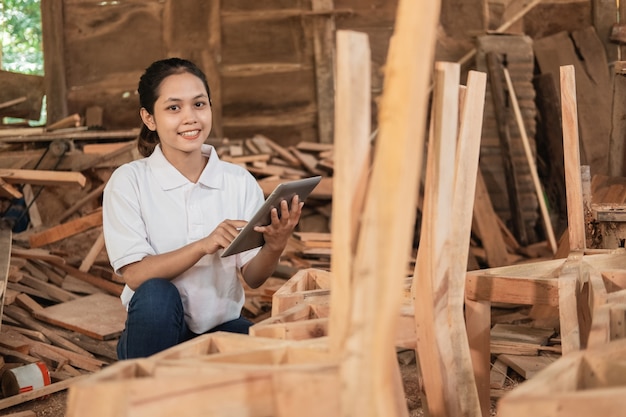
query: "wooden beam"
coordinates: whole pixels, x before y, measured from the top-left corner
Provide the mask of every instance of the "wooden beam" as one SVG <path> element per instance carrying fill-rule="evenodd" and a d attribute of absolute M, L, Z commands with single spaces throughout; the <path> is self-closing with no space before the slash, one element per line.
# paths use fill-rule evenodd
<path fill-rule="evenodd" d="M 371 160 L 371 145 L 369 139 L 371 127 L 370 87 L 371 83 L 371 53 L 367 34 L 347 31 L 337 31 L 337 80 L 334 151 L 333 196 L 343 196 L 334 199 L 331 218 L 333 234 L 331 265 L 333 277 L 331 281 L 331 307 L 336 314 L 331 315 L 329 327 L 331 352 L 339 353 L 345 344 L 349 328 L 348 317 L 352 308 L 352 273 L 358 235 L 360 217 L 363 207 Z"/>
<path fill-rule="evenodd" d="M 343 350 L 345 359 L 341 362 L 342 381 L 357 381 L 359 387 L 356 398 L 343 397 L 341 416 L 408 416 L 404 394 L 397 370 L 398 365 L 395 344 L 397 317 L 402 302 L 404 281 L 414 233 L 415 205 L 423 161 L 430 77 L 432 69 L 440 7 L 440 1 L 419 2 L 400 0 L 397 9 L 394 33 L 391 39 L 379 115 L 379 134 L 359 233 L 356 256 L 351 278 L 353 285 L 353 305 L 351 313 L 349 335 Z M 415 39 L 420 39 L 420 49 L 414 49 Z M 379 198 L 384 191 L 385 198 Z"/>
<path fill-rule="evenodd" d="M 573 65 L 560 66 L 561 101 L 563 132 L 563 141 L 567 203 L 569 242 L 571 251 L 584 251 L 586 245 L 584 211 L 582 196 L 582 182 L 580 170 L 580 158 L 578 124 L 578 113 L 576 95 L 576 88 L 575 71 Z"/>
<path fill-rule="evenodd" d="M 313 35 L 315 62 L 316 90 L 317 92 L 318 134 L 319 142 L 324 143 L 332 143 L 333 139 L 334 113 L 334 98 L 335 94 L 334 77 L 334 67 L 335 54 L 334 45 L 335 27 L 334 14 L 315 16 L 313 22 Z M 313 11 L 323 11 L 332 12 L 334 8 L 334 0 L 312 0 L 312 7 Z"/>
<path fill-rule="evenodd" d="M 93 213 L 76 219 L 57 226 L 52 227 L 39 233 L 33 234 L 29 237 L 30 248 L 38 248 L 45 245 L 59 241 L 82 232 L 102 225 L 102 211 L 99 210 Z"/>
<path fill-rule="evenodd" d="M 41 12 L 43 39 L 46 40 L 43 45 L 45 60 L 44 60 L 45 86 L 47 114 L 47 122 L 52 123 L 57 121 L 68 115 L 67 100 L 67 88 L 64 45 L 64 8 L 63 3 L 50 0 L 44 0 L 41 4 Z"/>

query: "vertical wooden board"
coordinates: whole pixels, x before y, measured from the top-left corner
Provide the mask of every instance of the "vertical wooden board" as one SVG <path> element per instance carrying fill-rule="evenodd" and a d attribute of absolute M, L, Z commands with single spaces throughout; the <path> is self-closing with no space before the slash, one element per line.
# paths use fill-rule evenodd
<path fill-rule="evenodd" d="M 472 360 L 464 318 L 465 280 L 469 251 L 475 192 L 478 169 L 487 74 L 471 70 L 468 75 L 466 92 L 463 106 L 461 107 L 457 149 L 455 157 L 455 168 L 452 201 L 453 209 L 451 218 L 454 219 L 448 243 L 450 250 L 450 261 L 448 277 L 448 324 L 451 328 L 450 342 L 446 344 L 444 363 L 456 369 L 455 378 L 450 378 L 451 383 L 448 387 L 451 392 L 457 392 L 456 409 L 464 415 L 480 415 L 481 406 L 476 388 L 476 382 L 471 364 Z M 483 411 L 487 405 L 482 404 Z"/>
<path fill-rule="evenodd" d="M 579 134 L 578 127 L 578 117 L 577 94 L 574 65 L 567 65 L 560 68 L 560 84 L 562 113 L 565 177 L 567 202 L 568 224 L 570 250 L 584 250 L 586 245 L 584 212 L 582 191 L 582 181 L 580 169 Z"/>
<path fill-rule="evenodd" d="M 337 31 L 337 87 L 335 105 L 336 119 L 334 147 L 334 156 L 333 195 L 344 197 L 334 199 L 331 218 L 333 234 L 331 263 L 332 279 L 331 306 L 333 313 L 330 318 L 331 349 L 335 352 L 340 352 L 345 343 L 349 326 L 348 317 L 352 308 L 352 273 L 360 220 L 364 200 L 363 191 L 366 187 L 370 165 L 370 67 L 370 52 L 367 34 L 350 31 Z"/>
<path fill-rule="evenodd" d="M 42 0 L 41 5 L 42 29 L 43 46 L 45 59 L 44 64 L 46 101 L 47 121 L 51 123 L 59 120 L 68 115 L 67 94 L 67 80 L 65 60 L 64 13 L 64 1 Z"/>
<path fill-rule="evenodd" d="M 416 213 L 414 204 L 405 204 L 416 201 L 423 154 L 429 86 L 440 6 L 439 1 L 425 2 L 399 1 L 396 24 L 390 47 L 379 117 L 380 129 L 359 235 L 354 269 L 352 273 L 354 302 L 350 318 L 351 328 L 344 350 L 347 356 L 342 362 L 342 378 L 357 386 L 358 398 L 348 399 L 348 403 L 342 403 L 342 415 L 381 416 L 407 415 L 406 404 L 400 405 L 399 398 L 404 396 L 397 388 L 397 375 L 389 360 L 395 356 L 395 340 L 398 311 L 402 303 L 403 288 L 414 230 L 406 224 L 413 225 Z M 415 49 L 415 39 L 421 40 L 419 49 Z M 379 198 L 383 191 L 386 198 Z"/>
<path fill-rule="evenodd" d="M 620 177 L 626 176 L 626 172 L 624 164 L 626 157 L 626 149 L 623 138 L 626 134 L 626 62 L 622 61 L 615 62 L 613 82 L 613 89 L 611 134 L 609 146 L 609 176 Z"/>
<path fill-rule="evenodd" d="M 0 317 L 2 317 L 4 302 L 6 291 L 6 285 L 9 272 L 12 242 L 12 234 L 11 230 L 2 229 L 4 230 L 0 230 Z"/>
<path fill-rule="evenodd" d="M 331 13 L 329 16 L 323 15 L 315 18 L 313 22 L 313 36 L 315 60 L 315 67 L 317 94 L 318 122 L 319 140 L 322 143 L 333 143 L 334 107 L 334 56 L 335 20 Z M 333 0 L 312 0 L 312 7 L 313 11 L 332 11 L 334 7 Z"/>
<path fill-rule="evenodd" d="M 604 48 L 605 54 L 609 62 L 612 62 L 617 60 L 619 56 L 619 51 L 620 45 L 611 41 L 610 37 L 613 25 L 618 23 L 618 4 L 620 3 L 613 0 L 592 0 L 591 3 L 593 25 Z"/>

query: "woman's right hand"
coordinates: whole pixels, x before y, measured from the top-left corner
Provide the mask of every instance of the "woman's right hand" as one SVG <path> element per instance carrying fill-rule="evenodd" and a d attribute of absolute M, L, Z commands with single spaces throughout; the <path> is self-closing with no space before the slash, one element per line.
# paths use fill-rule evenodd
<path fill-rule="evenodd" d="M 216 227 L 212 233 L 205 238 L 205 250 L 207 254 L 214 254 L 220 249 L 228 247 L 234 238 L 239 234 L 241 230 L 248 222 L 244 220 L 231 220 L 227 219 L 222 222 Z"/>

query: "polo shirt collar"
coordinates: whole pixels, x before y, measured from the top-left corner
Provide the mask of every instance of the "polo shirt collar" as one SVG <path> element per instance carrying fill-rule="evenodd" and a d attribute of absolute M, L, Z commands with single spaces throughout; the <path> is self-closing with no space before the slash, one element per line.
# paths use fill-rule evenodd
<path fill-rule="evenodd" d="M 160 145 L 157 145 L 152 153 L 148 158 L 148 163 L 156 179 L 164 190 L 171 190 L 189 184 L 189 180 L 174 167 L 165 157 L 162 152 Z M 200 176 L 198 183 L 210 188 L 222 188 L 223 184 L 223 172 L 219 158 L 213 146 L 207 144 L 203 144 L 201 150 L 203 155 L 209 157 L 208 162 Z"/>

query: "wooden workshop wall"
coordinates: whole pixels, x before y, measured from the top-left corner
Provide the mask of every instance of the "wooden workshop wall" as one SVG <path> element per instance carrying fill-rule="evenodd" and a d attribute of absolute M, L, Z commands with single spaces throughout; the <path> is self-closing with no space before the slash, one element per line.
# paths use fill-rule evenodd
<path fill-rule="evenodd" d="M 374 103 L 382 88 L 382 71 L 396 10 L 397 1 L 366 0 L 269 0 L 261 2 L 252 0 L 192 0 L 180 1 L 132 0 L 121 2 L 97 2 L 85 0 L 42 0 L 42 8 L 48 96 L 48 121 L 52 122 L 73 113 L 84 115 L 88 107 L 97 106 L 103 108 L 103 124 L 106 129 L 125 129 L 139 127 L 137 82 L 144 69 L 154 60 L 172 56 L 188 58 L 199 64 L 208 75 L 214 101 L 214 135 L 218 137 L 243 138 L 261 133 L 286 146 L 303 140 L 332 142 L 333 93 L 332 76 L 333 70 L 334 30 L 349 29 L 366 32 L 370 36 L 372 45 Z"/>

